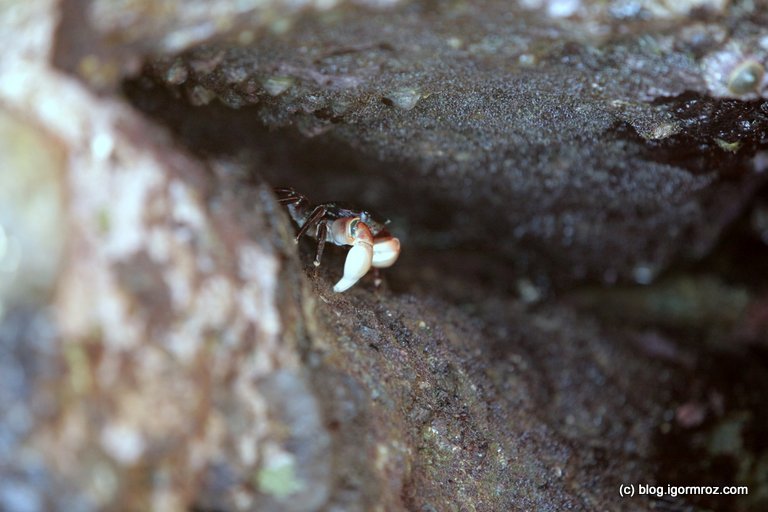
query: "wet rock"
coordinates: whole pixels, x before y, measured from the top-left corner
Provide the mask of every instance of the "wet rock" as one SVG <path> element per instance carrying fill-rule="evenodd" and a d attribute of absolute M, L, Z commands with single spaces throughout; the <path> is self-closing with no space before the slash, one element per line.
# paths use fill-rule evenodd
<path fill-rule="evenodd" d="M 671 29 L 662 22 L 633 25 L 633 31 L 613 38 L 585 32 L 586 19 L 576 16 L 572 25 L 533 9 L 489 1 L 471 12 L 451 1 L 431 10 L 421 3 L 408 4 L 390 13 L 339 12 L 338 16 L 301 18 L 289 34 L 259 36 L 251 46 L 213 45 L 194 49 L 179 58 L 191 68 L 184 84 L 178 85 L 165 78 L 179 60 L 153 62 L 149 75 L 179 96 L 203 86 L 227 105 L 254 106 L 246 113 L 223 117 L 227 130 L 250 132 L 260 129 L 258 119 L 269 127 L 289 127 L 300 134 L 287 145 L 303 144 L 302 152 L 316 157 L 298 158 L 288 164 L 294 170 L 266 176 L 274 182 L 315 190 L 322 199 L 364 200 L 411 221 L 410 247 L 477 247 L 503 255 L 518 274 L 561 285 L 587 279 L 605 282 L 651 280 L 676 260 L 704 257 L 724 227 L 735 218 L 765 178 L 749 160 L 766 137 L 768 120 L 759 102 L 712 100 L 708 95 L 758 99 L 763 58 L 756 54 L 736 70 L 715 72 L 709 55 L 732 43 L 711 25 L 683 21 Z M 740 23 L 742 37 L 764 37 L 754 10 L 724 11 L 718 2 L 693 2 L 672 17 L 692 9 L 706 9 L 723 22 Z M 214 133 L 223 128 L 186 130 L 191 145 L 213 151 L 234 151 Z M 609 31 L 621 17 L 606 11 L 595 18 Z M 724 86 L 752 92 L 712 93 L 713 81 L 723 79 Z M 330 146 L 337 160 L 322 168 Z M 257 146 L 255 151 L 270 154 L 273 145 Z"/>
<path fill-rule="evenodd" d="M 648 401 L 643 387 L 657 389 L 664 372 L 658 372 L 661 361 L 646 355 L 637 356 L 632 340 L 603 337 L 596 324 L 575 317 L 571 311 L 546 307 L 533 314 L 516 302 L 488 301 L 472 316 L 429 297 L 376 295 L 361 286 L 342 296 L 330 293 L 331 280 L 322 279 L 313 285 L 320 298 L 315 311 L 321 320 L 317 339 L 328 340 L 314 346 L 319 363 L 318 382 L 328 382 L 327 374 L 345 373 L 358 376 L 359 398 L 365 405 L 365 429 L 361 433 L 358 414 L 333 423 L 342 437 L 364 435 L 355 442 L 372 458 L 367 466 L 369 474 L 350 490 L 369 491 L 372 478 L 381 492 L 376 501 L 389 510 L 511 509 L 561 510 L 565 509 L 588 510 L 614 504 L 613 490 L 621 478 L 641 478 L 651 470 L 646 464 L 653 450 L 655 428 L 663 421 L 665 410 L 661 403 L 671 398 L 670 394 Z M 650 506 L 646 499 L 623 503 L 627 510 L 641 510 Z M 598 388 L 610 386 L 612 399 L 595 398 Z M 374 344 L 367 340 L 367 329 L 385 334 Z M 334 504 L 344 495 L 332 494 L 330 503 Z M 626 458 L 647 461 L 625 465 Z M 586 484 L 582 477 L 591 474 L 593 485 Z"/>
<path fill-rule="evenodd" d="M 343 2 L 336 0 L 259 0 L 234 2 L 229 0 L 199 1 L 163 0 L 160 4 L 151 1 L 115 2 L 107 0 L 65 0 L 61 8 L 61 19 L 55 52 L 56 65 L 77 74 L 97 89 L 114 89 L 125 74 L 133 74 L 140 68 L 143 56 L 147 54 L 173 54 L 196 44 L 218 39 L 227 39 L 237 44 L 250 44 L 261 32 L 283 33 L 290 29 L 297 15 L 307 11 L 323 12 Z M 382 8 L 396 4 L 400 0 L 355 0 L 350 3 Z M 169 79 L 178 81 L 179 75 L 171 73 Z"/>

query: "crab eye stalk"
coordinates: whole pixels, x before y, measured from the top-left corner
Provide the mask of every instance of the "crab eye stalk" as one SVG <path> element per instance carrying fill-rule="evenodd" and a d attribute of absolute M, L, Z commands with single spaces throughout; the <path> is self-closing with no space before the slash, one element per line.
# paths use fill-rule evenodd
<path fill-rule="evenodd" d="M 359 217 L 350 217 L 346 218 L 342 218 L 335 221 L 331 224 L 331 235 L 334 241 L 338 245 L 353 245 L 355 241 L 355 235 L 360 219 Z"/>

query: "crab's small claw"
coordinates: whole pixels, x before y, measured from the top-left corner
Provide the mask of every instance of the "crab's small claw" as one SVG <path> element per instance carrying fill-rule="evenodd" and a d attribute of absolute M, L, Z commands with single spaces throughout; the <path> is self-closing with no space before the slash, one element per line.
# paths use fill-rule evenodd
<path fill-rule="evenodd" d="M 344 219 L 335 222 L 344 223 L 344 227 L 352 246 L 345 261 L 344 272 L 343 276 L 334 286 L 333 291 L 339 293 L 347 290 L 352 286 L 369 271 L 372 265 L 374 254 L 373 237 L 370 230 L 366 224 L 356 218 L 352 219 Z"/>
<path fill-rule="evenodd" d="M 400 242 L 398 238 L 392 237 L 390 234 L 382 237 L 377 236 L 374 240 L 372 265 L 376 268 L 386 268 L 392 266 L 398 258 L 400 253 Z"/>

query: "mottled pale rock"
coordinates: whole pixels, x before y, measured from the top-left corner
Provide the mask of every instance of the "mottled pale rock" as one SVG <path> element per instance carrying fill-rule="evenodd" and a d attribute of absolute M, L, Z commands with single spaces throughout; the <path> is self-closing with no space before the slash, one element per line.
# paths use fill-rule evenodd
<path fill-rule="evenodd" d="M 165 132 L 150 125 L 120 100 L 98 97 L 78 81 L 47 66 L 45 57 L 51 53 L 55 9 L 39 0 L 1 11 L 1 42 L 8 49 L 0 66 L 0 92 L 3 171 L 0 214 L 3 235 L 0 261 L 13 271 L 3 281 L 0 298 L 7 311 L 0 329 L 0 347 L 3 353 L 3 385 L 14 392 L 0 397 L 5 410 L 0 435 L 6 442 L 0 477 L 0 504 L 6 510 L 186 510 L 200 493 L 197 482 L 222 469 L 235 477 L 218 496 L 229 509 L 251 509 L 261 498 L 250 476 L 272 466 L 274 457 L 294 457 L 303 464 L 297 474 L 322 468 L 323 451 L 307 461 L 305 445 L 323 435 L 317 419 L 307 423 L 294 412 L 291 427 L 306 432 L 299 443 L 286 444 L 280 423 L 267 417 L 283 401 L 264 384 L 276 380 L 297 399 L 304 393 L 303 408 L 318 407 L 308 387 L 298 351 L 298 338 L 282 321 L 297 305 L 283 302 L 278 293 L 278 276 L 290 264 L 266 235 L 268 219 L 264 191 L 254 186 L 248 193 L 220 187 L 211 191 L 211 171 L 175 147 Z M 253 210 L 246 220 L 235 214 L 243 201 Z"/>
<path fill-rule="evenodd" d="M 45 303 L 49 298 L 60 269 L 66 235 L 69 226 L 62 222 L 65 194 L 63 183 L 64 179 L 65 153 L 59 142 L 38 127 L 21 119 L 19 115 L 6 110 L 0 110 L 0 168 L 5 169 L 0 175 L 0 319 L 5 309 L 20 303 Z"/>

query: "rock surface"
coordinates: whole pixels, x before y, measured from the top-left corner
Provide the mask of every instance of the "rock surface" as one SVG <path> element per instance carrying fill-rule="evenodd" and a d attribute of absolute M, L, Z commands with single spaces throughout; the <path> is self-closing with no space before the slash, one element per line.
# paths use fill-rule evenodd
<path fill-rule="evenodd" d="M 768 500 L 766 329 L 764 195 L 768 110 L 765 106 L 766 7 L 759 2 L 617 0 L 609 3 L 548 0 L 465 2 L 214 2 L 125 2 L 33 0 L 0 8 L 0 39 L 7 51 L 0 63 L 0 277 L 0 479 L 0 510 L 388 511 L 605 510 L 763 510 Z M 331 292 L 343 266 L 344 250 L 328 247 L 321 268 L 312 269 L 313 243 L 294 244 L 291 223 L 270 192 L 277 185 L 292 185 L 316 201 L 347 200 L 385 212 L 405 250 L 379 289 L 367 277 L 344 295 Z M 622 484 L 749 486 L 746 496 L 619 496 Z"/>
<path fill-rule="evenodd" d="M 737 23 L 744 35 L 727 37 L 717 23 L 695 19 L 680 23 L 594 18 L 595 28 L 575 14 L 567 19 L 543 16 L 541 12 L 490 0 L 470 8 L 464 2 L 412 3 L 393 12 L 365 15 L 353 10 L 299 20 L 289 35 L 266 35 L 247 47 L 223 43 L 200 48 L 152 66 L 156 79 L 195 105 L 217 101 L 238 109 L 255 106 L 229 129 L 249 133 L 248 115 L 271 127 L 293 126 L 312 141 L 310 152 L 321 154 L 333 147 L 347 159 L 346 168 L 314 157 L 291 180 L 327 199 L 356 197 L 409 219 L 418 229 L 432 228 L 409 239 L 411 247 L 432 246 L 438 238 L 445 248 L 478 247 L 504 255 L 519 273 L 542 283 L 565 283 L 592 277 L 611 283 L 619 279 L 647 283 L 679 256 L 700 258 L 710 250 L 723 226 L 734 219 L 764 177 L 750 158 L 765 136 L 768 117 L 762 102 L 713 102 L 707 95 L 715 72 L 706 57 L 762 33 L 760 11 L 729 14 L 728 23 Z M 767 50 L 755 43 L 754 64 L 765 67 Z M 271 180 L 286 180 L 283 170 Z M 216 127 L 225 140 L 229 132 Z M 209 141 L 201 135 L 195 145 Z"/>

